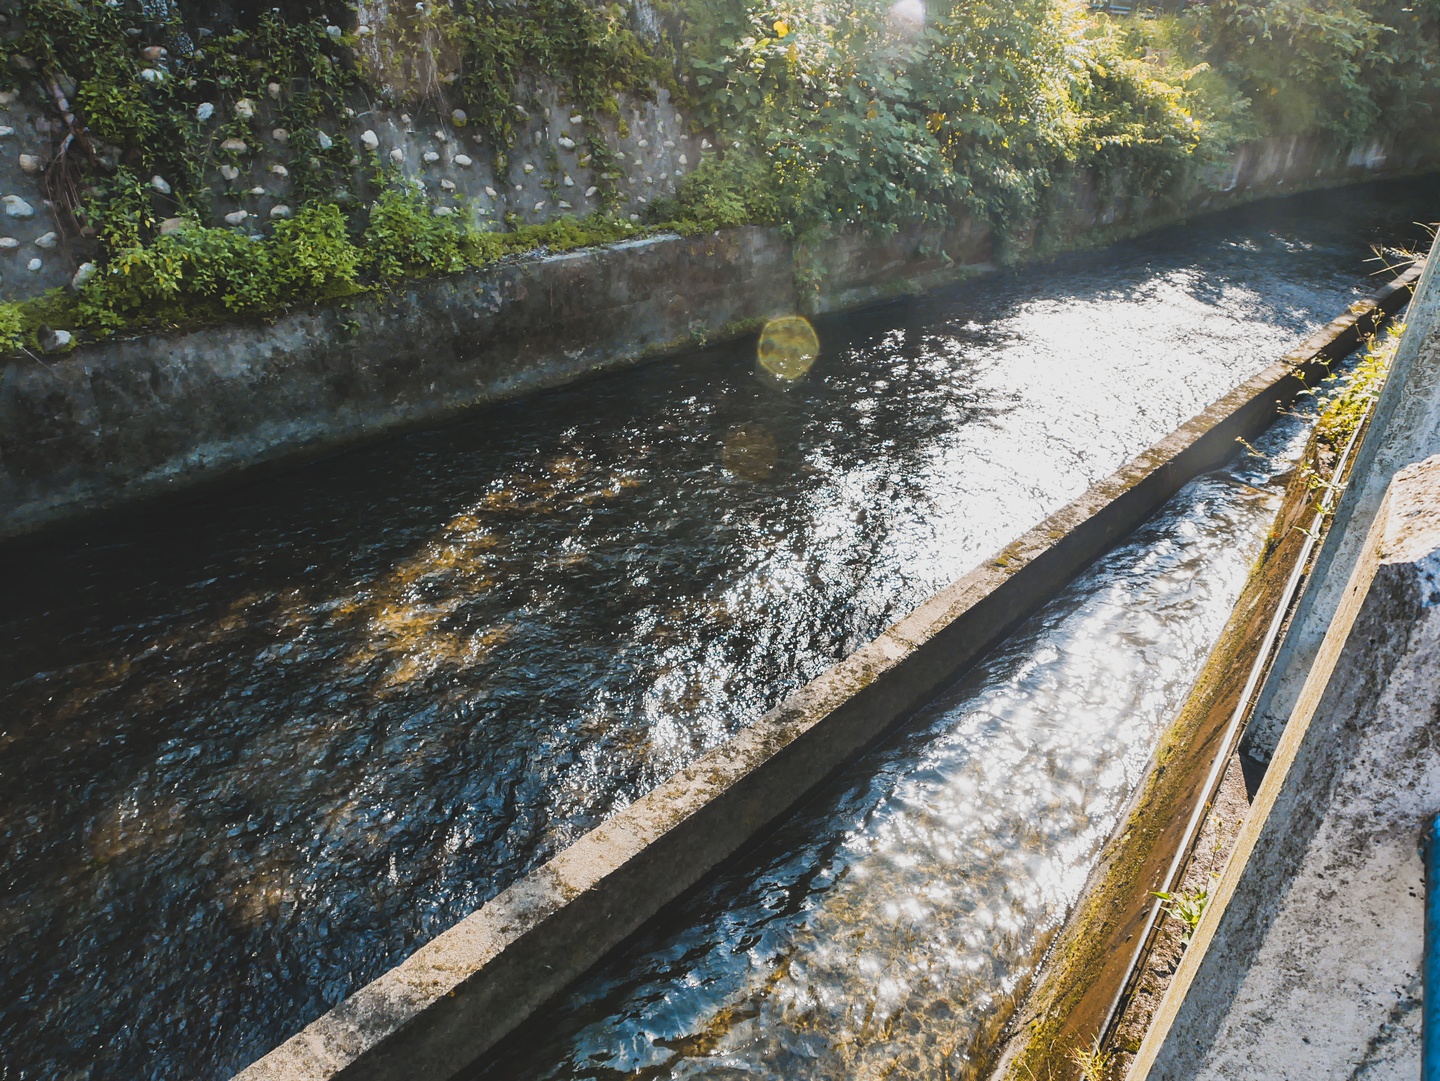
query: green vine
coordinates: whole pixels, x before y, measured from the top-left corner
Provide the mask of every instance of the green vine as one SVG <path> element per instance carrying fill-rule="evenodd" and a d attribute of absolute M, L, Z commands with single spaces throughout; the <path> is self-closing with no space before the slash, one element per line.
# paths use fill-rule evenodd
<path fill-rule="evenodd" d="M 496 149 L 497 171 L 504 175 L 516 135 L 516 126 L 533 102 L 521 99 L 522 83 L 547 72 L 560 78 L 583 119 L 585 144 L 604 201 L 614 203 L 614 152 L 599 132 L 599 118 L 618 116 L 617 99 L 653 100 L 655 87 L 669 72 L 628 26 L 626 12 L 620 5 L 594 6 L 582 0 L 532 0 L 518 5 L 496 0 L 458 0 L 446 30 L 461 57 L 460 90 L 470 122 L 476 124 Z"/>

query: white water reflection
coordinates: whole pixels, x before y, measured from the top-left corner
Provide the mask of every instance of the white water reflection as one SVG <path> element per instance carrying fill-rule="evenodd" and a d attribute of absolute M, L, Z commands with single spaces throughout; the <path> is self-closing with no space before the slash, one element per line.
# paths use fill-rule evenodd
<path fill-rule="evenodd" d="M 1299 449 L 1306 429 L 1298 420 L 1284 420 L 1260 443 L 1276 460 L 1249 459 L 1190 484 L 1128 543 L 1103 560 L 975 672 L 924 710 L 917 729 L 887 753 L 853 768 L 851 787 L 787 828 L 759 869 L 733 873 L 686 907 L 682 931 L 623 957 L 576 995 L 550 1047 L 492 1067 L 487 1077 L 735 1079 L 854 1081 L 972 1077 L 1086 876 L 1141 776 L 1159 733 L 1175 713 L 1230 612 L 1277 508 L 1283 483 L 1273 479 Z"/>

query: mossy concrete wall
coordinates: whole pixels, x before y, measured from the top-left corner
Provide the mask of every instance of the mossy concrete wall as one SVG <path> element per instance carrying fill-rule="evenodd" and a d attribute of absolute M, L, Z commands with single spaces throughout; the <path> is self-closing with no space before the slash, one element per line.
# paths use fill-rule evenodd
<path fill-rule="evenodd" d="M 996 239 L 979 221 L 963 220 L 946 230 L 846 231 L 798 245 L 777 230 L 749 227 L 698 237 L 661 236 L 568 254 L 534 257 L 274 319 L 86 345 L 68 354 L 0 361 L 0 541 L 88 512 L 212 481 L 262 463 L 323 450 L 400 427 L 436 422 L 472 406 L 568 382 L 694 344 L 744 333 L 776 314 L 830 312 L 917 292 L 995 267 Z M 1297 138 L 1244 146 L 1227 166 L 1181 184 L 1165 200 L 1144 196 L 1123 176 L 1082 176 L 1056 194 L 1033 227 L 1009 238 L 1000 256 L 1011 262 L 1124 236 L 1200 212 L 1278 193 L 1414 172 L 1439 164 L 1422 149 L 1370 148 L 1359 156 L 1316 140 Z"/>
<path fill-rule="evenodd" d="M 748 228 L 697 238 L 660 237 L 530 260 L 360 298 L 351 304 L 300 312 L 275 320 L 136 338 L 57 357 L 13 359 L 0 369 L 0 536 L 12 536 L 82 511 L 172 490 L 284 456 L 327 449 L 395 427 L 435 422 L 470 406 L 568 382 L 607 368 L 676 350 L 720 328 L 743 326 L 796 308 L 789 244 L 772 231 Z"/>

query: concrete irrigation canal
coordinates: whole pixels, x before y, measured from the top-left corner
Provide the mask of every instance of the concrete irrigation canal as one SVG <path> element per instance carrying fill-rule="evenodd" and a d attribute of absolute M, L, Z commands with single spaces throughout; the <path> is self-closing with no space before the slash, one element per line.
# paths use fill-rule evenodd
<path fill-rule="evenodd" d="M 1272 363 L 1377 286 L 1371 247 L 1421 243 L 1440 188 L 1431 180 L 1379 184 L 1236 209 L 1107 249 L 955 286 L 923 298 L 816 321 L 822 355 L 806 378 L 785 387 L 756 375 L 753 340 L 615 373 L 178 503 L 84 522 L 5 550 L 0 617 L 0 826 L 6 853 L 0 1015 L 6 1078 L 225 1078 L 258 1060 L 247 1077 L 442 1076 L 462 1068 L 484 1078 L 968 1078 L 982 1069 L 1227 619 L 1273 519 L 1308 425 L 1305 407 L 1278 418 L 1273 404 L 1297 389 Z M 575 973 L 528 972 L 508 949 L 571 899 L 566 885 L 596 871 L 576 856 L 612 822 L 627 860 L 655 838 L 626 832 L 682 779 L 695 780 L 728 748 L 758 755 L 843 677 L 912 720 L 876 746 L 858 719 L 827 751 L 798 750 L 811 779 L 781 797 L 733 796 L 730 829 L 761 844 L 677 847 L 627 888 L 675 903 L 603 961 L 604 929 L 564 952 Z M 481 993 L 514 1006 L 474 1006 L 461 971 L 425 977 L 462 1012 L 405 1030 L 425 993 L 393 974 L 444 940 L 509 965 Z M 939 610 L 970 571 L 1004 549 L 982 572 L 1013 583 L 983 640 L 945 639 Z M 912 703 L 866 650 L 894 649 L 884 663 L 925 665 Z M 1154 502 L 1131 520 L 1086 518 L 1131 488 Z M 756 806 L 788 807 L 827 777 L 814 799 L 762 832 Z M 933 624 L 939 647 L 884 631 Z M 1085 543 L 1055 555 L 1067 521 Z M 1235 456 L 1234 435 L 1248 433 L 1260 454 Z M 479 1035 L 469 1010 L 505 1017 Z"/>

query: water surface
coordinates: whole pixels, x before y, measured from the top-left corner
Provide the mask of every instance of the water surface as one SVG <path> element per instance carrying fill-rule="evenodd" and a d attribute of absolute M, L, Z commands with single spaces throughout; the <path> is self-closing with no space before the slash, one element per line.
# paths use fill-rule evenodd
<path fill-rule="evenodd" d="M 1097 564 L 957 685 L 933 701 L 899 739 L 852 765 L 836 791 L 814 801 L 741 867 L 725 873 L 578 988 L 563 1007 L 538 1018 L 476 1076 L 484 1081 L 601 1081 L 680 1078 L 834 1081 L 929 1081 L 982 1076 L 1002 1028 L 1140 779 L 1159 734 L 1177 712 L 1233 607 L 1283 497 L 1284 471 L 1302 447 L 1308 424 L 1286 417 L 1256 447 L 1274 459 L 1245 458 L 1188 485 L 1126 543 Z"/>
<path fill-rule="evenodd" d="M 0 909 L 0 1077 L 220 1078 L 262 1054 L 583 832 L 731 733 L 1374 288 L 1368 246 L 1409 236 L 1434 205 L 1435 183 L 1379 185 L 1254 206 L 1123 245 L 818 325 L 824 353 L 804 381 L 784 390 L 755 376 L 752 344 L 699 352 L 477 413 L 461 424 L 401 437 L 173 508 L 107 519 L 0 559 L 0 829 L 5 904 Z"/>

